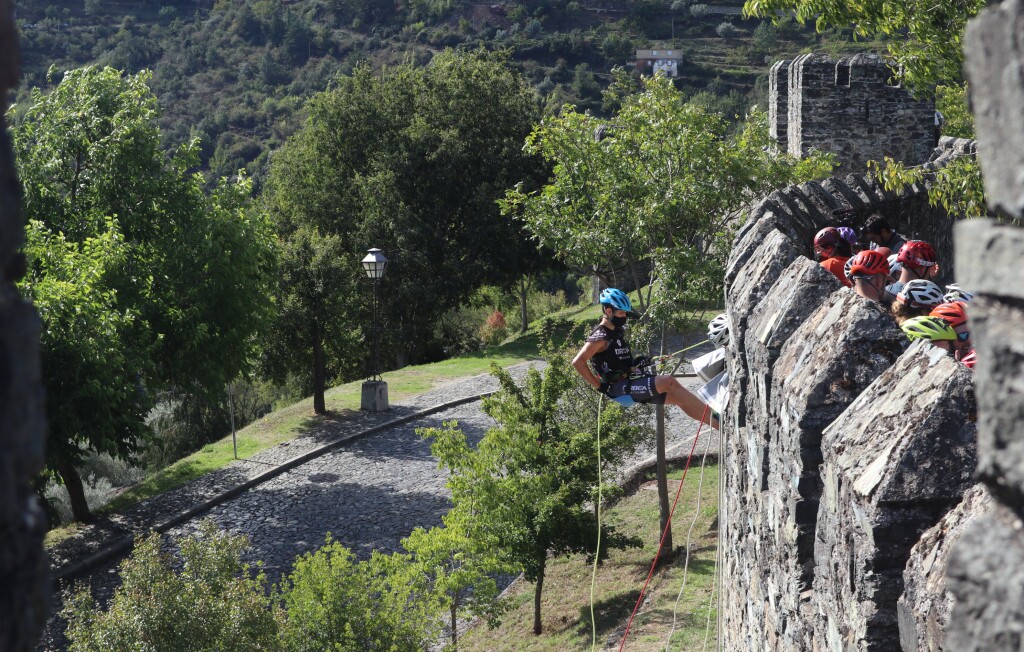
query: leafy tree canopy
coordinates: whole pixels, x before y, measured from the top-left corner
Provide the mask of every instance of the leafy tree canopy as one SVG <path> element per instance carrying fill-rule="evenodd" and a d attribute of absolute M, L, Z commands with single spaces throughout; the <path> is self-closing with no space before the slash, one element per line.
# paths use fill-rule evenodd
<path fill-rule="evenodd" d="M 433 439 L 432 452 L 451 473 L 448 483 L 456 509 L 472 512 L 474 532 L 493 540 L 505 560 L 522 569 L 526 580 L 536 583 L 534 634 L 541 631 L 540 599 L 548 554 L 560 556 L 575 553 L 607 555 L 609 549 L 640 545 L 638 540 L 620 534 L 605 522 L 601 524 L 602 550 L 596 551 L 598 531 L 593 505 L 598 495 L 599 464 L 607 467 L 627 451 L 632 450 L 648 432 L 638 424 L 640 411 L 626 413 L 617 406 L 606 407 L 601 416 L 601 458 L 597 458 L 596 413 L 593 392 L 581 386 L 564 354 L 550 354 L 545 372 L 530 370 L 521 386 L 495 364 L 491 370 L 501 383 L 501 391 L 484 401 L 485 412 L 497 422 L 473 450 L 456 424 L 446 424 L 444 428 L 423 430 L 421 435 Z M 617 488 L 609 483 L 600 483 L 605 498 L 614 494 Z"/>
<path fill-rule="evenodd" d="M 462 53 L 449 50 L 436 55 L 428 67 L 396 66 L 376 73 L 362 65 L 308 103 L 309 119 L 301 131 L 276 155 L 268 184 L 267 205 L 284 240 L 300 237 L 335 237 L 347 254 L 340 259 L 353 280 L 323 287 L 322 302 L 340 306 L 333 318 L 348 328 L 371 321 L 366 309 L 370 288 L 354 284 L 363 274 L 358 263 L 370 246 L 380 247 L 391 262 L 383 282 L 386 349 L 403 362 L 414 362 L 441 355 L 437 324 L 447 312 L 461 304 L 482 282 L 503 282 L 518 270 L 513 264 L 520 232 L 501 216 L 494 201 L 510 186 L 534 174 L 536 162 L 521 150 L 537 114 L 532 94 L 522 77 L 510 69 L 502 56 L 483 52 Z M 285 283 L 280 303 L 287 304 L 299 288 Z M 309 353 L 315 345 L 308 336 L 302 346 Z"/>
<path fill-rule="evenodd" d="M 662 281 L 659 322 L 674 312 L 674 301 L 716 298 L 733 225 L 746 203 L 788 183 L 826 176 L 833 166 L 831 157 L 815 155 L 800 161 L 771 153 L 766 114 L 754 109 L 737 131 L 721 116 L 685 99 L 666 77 L 647 78 L 644 92 L 621 98 L 622 107 L 608 123 L 568 107 L 558 117 L 547 118 L 531 133 L 525 148 L 549 161 L 554 171 L 549 183 L 536 193 L 514 188 L 501 203 L 504 213 L 521 219 L 535 238 L 572 266 L 603 272 L 649 259 L 654 265 L 649 279 L 636 278 L 638 287 Z"/>
<path fill-rule="evenodd" d="M 278 643 L 278 625 L 271 608 L 273 599 L 268 595 L 265 575 L 255 574 L 241 560 L 248 543 L 244 537 L 228 535 L 217 531 L 212 521 L 204 521 L 197 535 L 184 537 L 179 540 L 181 563 L 175 565 L 173 557 L 163 553 L 161 536 L 155 533 L 138 540 L 131 555 L 119 567 L 121 582 L 106 609 L 101 609 L 87 587 L 67 595 L 62 616 L 68 620 L 67 634 L 72 652 L 156 652 L 166 650 L 241 652 L 259 649 L 271 652 L 281 649 Z"/>
<path fill-rule="evenodd" d="M 124 76 L 114 69 L 92 67 L 69 72 L 49 95 L 34 91 L 30 108 L 13 122 L 13 139 L 29 225 L 26 252 L 30 269 L 21 287 L 38 304 L 45 327 L 42 342 L 50 428 L 48 446 L 49 468 L 60 469 L 75 502 L 73 467 L 85 450 L 102 451 L 123 458 L 133 453 L 145 429 L 140 422 L 157 390 L 171 386 L 200 395 L 215 395 L 248 365 L 254 336 L 270 314 L 265 285 L 274 260 L 271 232 L 266 221 L 250 207 L 248 180 L 223 181 L 207 196 L 201 178 L 188 170 L 196 164 L 194 141 L 167 158 L 160 149 L 156 99 L 148 89 L 148 74 Z M 88 516 L 81 501 L 75 510 L 76 519 Z"/>
<path fill-rule="evenodd" d="M 967 22 L 986 5 L 984 0 L 747 0 L 744 5 L 744 15 L 772 18 L 794 14 L 800 22 L 814 21 L 818 29 L 851 26 L 855 35 L 865 37 L 884 36 L 890 53 L 898 65 L 897 74 L 917 91 L 930 93 L 936 84 L 962 80 L 962 39 Z"/>

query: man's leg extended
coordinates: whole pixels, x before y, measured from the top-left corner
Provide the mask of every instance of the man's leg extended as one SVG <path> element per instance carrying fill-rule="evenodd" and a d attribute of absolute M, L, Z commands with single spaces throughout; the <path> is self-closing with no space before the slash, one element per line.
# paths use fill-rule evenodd
<path fill-rule="evenodd" d="M 703 423 L 717 427 L 717 423 L 713 425 L 712 412 L 699 398 L 684 387 L 673 376 L 662 375 L 655 377 L 655 386 L 658 391 L 666 394 L 666 404 L 679 406 L 688 416 L 699 422 L 703 419 Z"/>

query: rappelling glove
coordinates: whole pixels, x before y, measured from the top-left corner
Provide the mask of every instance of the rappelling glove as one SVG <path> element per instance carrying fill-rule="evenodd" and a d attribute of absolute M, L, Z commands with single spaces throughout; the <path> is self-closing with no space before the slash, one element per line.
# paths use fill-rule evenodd
<path fill-rule="evenodd" d="M 638 368 L 645 368 L 650 366 L 653 364 L 653 360 L 648 356 L 642 355 L 634 358 L 632 362 L 632 366 Z"/>
<path fill-rule="evenodd" d="M 606 396 L 608 396 L 610 390 L 613 384 L 601 379 L 600 384 L 598 391 Z"/>

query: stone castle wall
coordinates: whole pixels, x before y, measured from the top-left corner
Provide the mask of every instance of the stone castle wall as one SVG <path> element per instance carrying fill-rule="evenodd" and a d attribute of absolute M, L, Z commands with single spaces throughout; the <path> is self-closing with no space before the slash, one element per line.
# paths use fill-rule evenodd
<path fill-rule="evenodd" d="M 14 283 L 24 273 L 24 257 L 17 251 L 24 234 L 19 189 L 15 173 L 13 155 L 4 118 L 0 112 L 0 279 L 0 543 L 0 649 L 13 652 L 35 649 L 49 603 L 47 586 L 48 564 L 41 545 L 47 523 L 32 489 L 32 480 L 43 467 L 45 432 L 43 394 L 39 362 L 39 321 L 34 309 L 20 298 Z M 7 107 L 7 93 L 18 81 L 17 35 L 13 18 L 14 4 L 12 0 L 0 0 L 0 107 Z"/>
<path fill-rule="evenodd" d="M 975 408 L 970 373 L 931 346 L 911 346 L 887 312 L 847 290 L 810 258 L 814 232 L 842 218 L 856 228 L 874 211 L 887 216 L 902 233 L 934 242 L 946 271 L 952 268 L 953 242 L 948 215 L 927 205 L 924 187 L 890 194 L 869 177 L 852 175 L 782 189 L 757 204 L 737 237 L 726 272 L 726 304 L 734 329 L 728 351 L 731 402 L 724 418 L 723 505 L 720 520 L 723 540 L 722 650 L 898 650 L 897 600 L 903 592 L 905 567 L 920 536 L 953 509 L 971 485 L 975 459 Z M 945 138 L 930 165 L 941 165 L 951 157 L 973 153 L 973 143 Z"/>
<path fill-rule="evenodd" d="M 934 101 L 914 99 L 906 88 L 892 83 L 892 72 L 884 60 L 876 55 L 860 54 L 835 60 L 823 54 L 804 54 L 790 61 L 776 62 L 769 71 L 769 120 L 773 135 L 781 149 L 797 157 L 804 157 L 813 149 L 832 152 L 839 156 L 841 173 L 862 172 L 868 160 L 882 161 L 885 156 L 913 165 L 926 162 L 936 144 L 934 125 Z"/>

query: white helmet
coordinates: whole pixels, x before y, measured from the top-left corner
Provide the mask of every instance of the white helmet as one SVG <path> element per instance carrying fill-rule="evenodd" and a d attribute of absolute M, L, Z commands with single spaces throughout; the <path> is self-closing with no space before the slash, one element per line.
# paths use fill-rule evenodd
<path fill-rule="evenodd" d="M 944 296 L 944 301 L 948 303 L 960 302 L 967 303 L 973 299 L 974 294 L 959 287 L 959 285 L 954 283 L 946 286 L 946 293 Z"/>
<path fill-rule="evenodd" d="M 893 277 L 897 277 L 900 275 L 902 268 L 902 263 L 897 260 L 899 254 L 893 254 L 888 257 L 888 261 L 890 270 L 889 275 Z"/>
<path fill-rule="evenodd" d="M 708 339 L 718 348 L 722 348 L 729 344 L 730 338 L 730 323 L 727 314 L 724 313 L 717 316 L 709 323 L 708 330 Z"/>
<path fill-rule="evenodd" d="M 922 279 L 915 279 L 906 283 L 897 295 L 897 300 L 902 303 L 908 304 L 912 307 L 934 307 L 944 302 L 943 294 L 939 287 L 931 281 Z"/>

